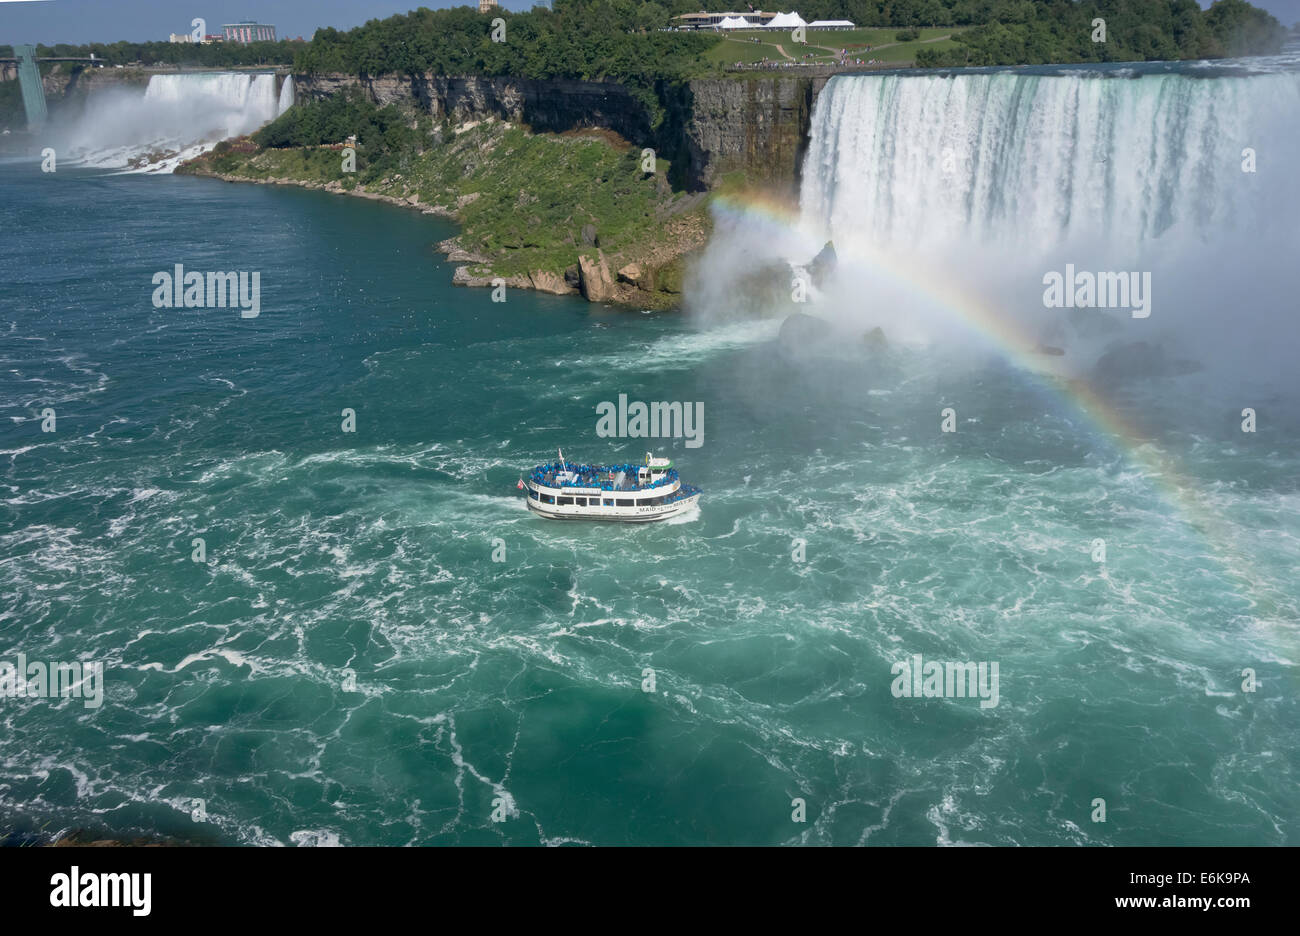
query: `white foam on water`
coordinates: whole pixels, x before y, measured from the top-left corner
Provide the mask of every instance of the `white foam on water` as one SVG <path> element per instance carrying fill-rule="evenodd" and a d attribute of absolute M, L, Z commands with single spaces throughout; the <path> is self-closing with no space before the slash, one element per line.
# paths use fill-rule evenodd
<path fill-rule="evenodd" d="M 701 331 L 679 332 L 656 340 L 634 350 L 624 350 L 591 358 L 582 358 L 556 361 L 556 366 L 566 368 L 634 368 L 642 371 L 685 370 L 719 355 L 730 353 L 770 341 L 779 332 L 780 320 L 736 322 Z"/>
<path fill-rule="evenodd" d="M 292 103 L 292 80 L 287 78 L 277 98 L 274 75 L 226 72 L 153 75 L 143 94 L 118 88 L 91 96 L 81 119 L 61 132 L 70 161 L 87 166 L 140 173 L 170 173 L 183 161 L 207 151 L 223 140 L 251 133 L 284 112 Z"/>
<path fill-rule="evenodd" d="M 667 526 L 686 524 L 695 522 L 701 519 L 701 510 L 698 501 L 681 513 L 668 518 L 661 523 Z"/>

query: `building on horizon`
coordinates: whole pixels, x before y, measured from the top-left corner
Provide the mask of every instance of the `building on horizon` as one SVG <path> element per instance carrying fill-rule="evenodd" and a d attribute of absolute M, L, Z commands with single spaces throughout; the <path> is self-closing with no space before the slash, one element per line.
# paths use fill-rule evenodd
<path fill-rule="evenodd" d="M 179 34 L 173 33 L 169 35 L 169 43 L 181 43 L 192 44 L 196 41 L 190 33 Z M 220 34 L 205 34 L 202 40 L 198 40 L 198 44 L 210 44 L 214 42 L 221 42 L 225 38 Z"/>
<path fill-rule="evenodd" d="M 480 14 L 486 14 L 499 7 L 498 0 L 479 0 L 478 7 Z"/>
<path fill-rule="evenodd" d="M 225 41 L 246 44 L 253 42 L 268 41 L 272 42 L 276 41 L 275 29 L 273 25 L 256 23 L 252 21 L 232 24 L 224 24 L 222 37 Z"/>

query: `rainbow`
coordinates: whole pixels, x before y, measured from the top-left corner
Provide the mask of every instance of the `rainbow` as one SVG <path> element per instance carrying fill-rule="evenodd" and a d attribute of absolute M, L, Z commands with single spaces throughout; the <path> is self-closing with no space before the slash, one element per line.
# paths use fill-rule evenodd
<path fill-rule="evenodd" d="M 1042 374 L 1037 366 L 1042 360 L 1039 342 L 1018 323 L 976 295 L 963 290 L 947 275 L 939 276 L 905 259 L 855 245 L 847 253 L 852 261 L 930 301 L 953 316 L 958 323 L 984 337 L 1053 395 L 1082 417 L 1106 441 L 1115 446 L 1148 477 L 1159 494 L 1187 526 L 1201 537 L 1225 572 L 1242 586 L 1251 612 L 1266 619 L 1282 620 L 1282 609 L 1291 603 L 1276 588 L 1253 572 L 1251 563 L 1235 545 L 1231 526 L 1174 459 L 1151 442 L 1141 430 L 1083 380 L 1065 380 Z M 735 220 L 746 220 L 785 233 L 798 233 L 801 220 L 793 205 L 759 192 L 733 192 L 717 196 L 713 203 L 715 212 Z"/>

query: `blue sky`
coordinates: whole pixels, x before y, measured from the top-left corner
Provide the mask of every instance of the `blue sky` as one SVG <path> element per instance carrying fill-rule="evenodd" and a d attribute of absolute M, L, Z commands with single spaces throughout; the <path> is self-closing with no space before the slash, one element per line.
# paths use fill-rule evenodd
<path fill-rule="evenodd" d="M 0 43 L 38 42 L 42 43 L 166 39 L 169 33 L 189 32 L 192 18 L 204 17 L 210 32 L 217 32 L 222 23 L 251 19 L 275 25 L 279 36 L 309 38 L 318 25 L 350 28 L 375 17 L 382 18 L 423 5 L 436 8 L 460 4 L 427 0 L 301 0 L 19 0 L 0 0 Z M 1300 20 L 1300 0 L 1254 0 L 1255 4 L 1269 10 L 1287 26 Z M 505 7 L 518 10 L 531 7 L 534 0 L 502 0 Z M 774 7 L 798 9 L 797 0 L 781 0 Z"/>
<path fill-rule="evenodd" d="M 189 33 L 191 19 L 202 17 L 211 33 L 220 32 L 220 24 L 251 20 L 275 25 L 279 37 L 310 37 L 317 27 L 351 28 L 370 19 L 383 18 L 421 6 L 436 8 L 470 4 L 470 0 L 453 3 L 434 0 L 20 0 L 0 0 L 0 44 L 134 40 L 166 40 L 170 33 Z M 502 0 L 502 5 L 515 11 L 532 7 L 533 0 Z"/>

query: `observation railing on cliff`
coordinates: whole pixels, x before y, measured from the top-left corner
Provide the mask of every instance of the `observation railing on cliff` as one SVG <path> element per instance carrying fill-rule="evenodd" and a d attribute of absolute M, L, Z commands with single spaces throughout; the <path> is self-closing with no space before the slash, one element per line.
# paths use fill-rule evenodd
<path fill-rule="evenodd" d="M 726 67 L 725 71 L 729 73 L 780 72 L 793 72 L 805 77 L 825 77 L 852 72 L 905 68 L 912 66 L 911 62 L 851 62 L 843 64 L 792 62 L 735 63 Z"/>

